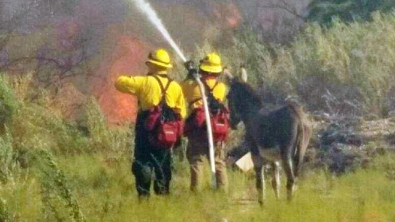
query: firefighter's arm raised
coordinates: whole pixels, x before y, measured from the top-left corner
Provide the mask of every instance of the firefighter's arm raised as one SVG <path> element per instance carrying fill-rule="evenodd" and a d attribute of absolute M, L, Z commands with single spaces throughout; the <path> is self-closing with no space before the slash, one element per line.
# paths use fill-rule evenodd
<path fill-rule="evenodd" d="M 146 80 L 146 78 L 141 76 L 136 76 L 132 77 L 128 76 L 120 76 L 115 83 L 115 86 L 117 90 L 121 92 L 135 95 L 139 92 L 141 88 L 144 84 Z"/>

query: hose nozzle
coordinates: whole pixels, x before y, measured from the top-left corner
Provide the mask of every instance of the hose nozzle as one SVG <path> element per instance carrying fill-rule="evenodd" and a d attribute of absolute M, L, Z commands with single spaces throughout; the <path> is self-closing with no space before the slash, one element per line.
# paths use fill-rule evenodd
<path fill-rule="evenodd" d="M 188 72 L 187 77 L 187 79 L 194 79 L 197 74 L 197 68 L 196 70 L 195 65 L 193 61 L 191 60 L 189 60 L 184 63 L 184 66 Z"/>
<path fill-rule="evenodd" d="M 189 60 L 184 63 L 184 67 L 189 71 L 192 69 L 195 69 L 195 65 L 193 61 L 191 60 Z"/>

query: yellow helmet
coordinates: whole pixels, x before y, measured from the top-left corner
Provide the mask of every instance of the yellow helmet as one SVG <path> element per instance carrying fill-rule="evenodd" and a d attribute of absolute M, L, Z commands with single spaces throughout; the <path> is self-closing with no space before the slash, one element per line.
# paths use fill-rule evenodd
<path fill-rule="evenodd" d="M 211 73 L 220 74 L 223 70 L 221 59 L 218 54 L 214 53 L 209 53 L 204 59 L 200 61 L 200 65 L 199 68 L 204 71 Z"/>
<path fill-rule="evenodd" d="M 170 60 L 170 57 L 167 51 L 163 49 L 157 49 L 156 51 L 152 52 L 149 53 L 147 62 L 154 64 L 160 67 L 168 68 L 172 68 L 173 67 Z"/>

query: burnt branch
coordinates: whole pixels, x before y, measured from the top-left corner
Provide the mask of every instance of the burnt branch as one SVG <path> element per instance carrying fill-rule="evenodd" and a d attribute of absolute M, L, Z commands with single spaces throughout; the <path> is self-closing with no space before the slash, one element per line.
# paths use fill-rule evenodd
<path fill-rule="evenodd" d="M 304 21 L 308 20 L 303 15 L 299 14 L 299 13 L 294 5 L 290 4 L 283 0 L 279 0 L 280 3 L 279 3 L 266 4 L 259 6 L 263 8 L 275 9 L 279 9 L 284 10 L 289 13 L 302 20 Z"/>

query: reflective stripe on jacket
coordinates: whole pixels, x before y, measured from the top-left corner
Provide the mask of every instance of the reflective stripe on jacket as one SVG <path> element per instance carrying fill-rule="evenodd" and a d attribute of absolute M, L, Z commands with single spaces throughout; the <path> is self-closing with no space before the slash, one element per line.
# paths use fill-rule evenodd
<path fill-rule="evenodd" d="M 115 87 L 120 91 L 126 93 L 134 95 L 139 99 L 139 105 L 141 110 L 147 110 L 159 104 L 162 94 L 161 88 L 157 80 L 153 76 L 147 75 L 149 76 L 120 76 L 115 83 Z M 185 100 L 183 95 L 181 86 L 176 82 L 172 81 L 167 90 L 165 97 L 167 105 L 172 108 L 184 118 L 185 118 L 186 114 L 186 107 Z M 166 86 L 169 79 L 164 76 L 158 75 L 158 76 L 164 87 Z"/>

